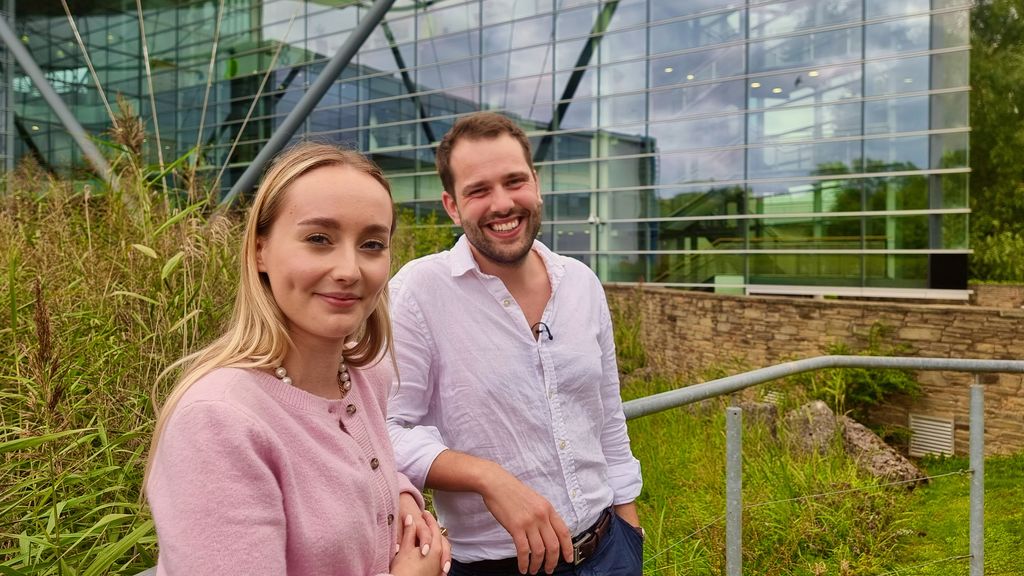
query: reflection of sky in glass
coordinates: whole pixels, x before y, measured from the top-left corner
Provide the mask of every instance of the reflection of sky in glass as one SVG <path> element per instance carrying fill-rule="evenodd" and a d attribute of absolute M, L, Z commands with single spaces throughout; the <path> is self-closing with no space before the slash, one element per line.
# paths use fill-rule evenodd
<path fill-rule="evenodd" d="M 866 43 L 866 52 L 868 57 L 879 57 L 898 53 L 924 51 L 928 49 L 930 36 L 930 16 L 925 16 L 911 18 L 869 25 L 865 27 Z"/>
<path fill-rule="evenodd" d="M 839 24 L 860 20 L 862 0 L 791 0 L 750 7 L 750 38 L 759 38 L 792 32 L 815 27 Z"/>

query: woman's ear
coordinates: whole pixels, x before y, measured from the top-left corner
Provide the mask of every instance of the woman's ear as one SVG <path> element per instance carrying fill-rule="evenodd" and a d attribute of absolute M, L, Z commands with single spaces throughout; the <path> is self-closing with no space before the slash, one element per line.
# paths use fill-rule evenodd
<path fill-rule="evenodd" d="M 263 237 L 257 237 L 256 242 L 256 257 L 257 271 L 261 273 L 266 272 L 265 267 L 263 256 L 263 249 L 265 245 Z"/>

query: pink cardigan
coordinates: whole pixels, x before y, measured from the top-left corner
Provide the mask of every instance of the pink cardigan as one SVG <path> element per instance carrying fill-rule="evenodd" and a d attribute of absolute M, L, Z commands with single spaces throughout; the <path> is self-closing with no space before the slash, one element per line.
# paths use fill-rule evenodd
<path fill-rule="evenodd" d="M 156 525 L 159 547 L 157 575 L 364 575 L 388 573 L 396 541 L 398 492 L 411 492 L 422 507 L 422 497 L 405 476 L 397 472 L 385 422 L 386 396 L 391 387 L 391 362 L 387 359 L 364 370 L 351 369 L 353 388 L 344 400 L 326 400 L 285 384 L 272 375 L 254 370 L 225 368 L 215 370 L 194 383 L 173 412 L 157 450 L 147 492 Z"/>

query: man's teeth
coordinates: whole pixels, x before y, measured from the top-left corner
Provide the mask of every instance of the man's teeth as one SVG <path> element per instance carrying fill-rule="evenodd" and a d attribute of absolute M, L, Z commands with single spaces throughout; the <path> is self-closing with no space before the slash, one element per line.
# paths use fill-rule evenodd
<path fill-rule="evenodd" d="M 520 221 L 519 219 L 510 221 L 491 225 L 492 229 L 498 232 L 506 232 L 515 229 L 519 225 Z"/>

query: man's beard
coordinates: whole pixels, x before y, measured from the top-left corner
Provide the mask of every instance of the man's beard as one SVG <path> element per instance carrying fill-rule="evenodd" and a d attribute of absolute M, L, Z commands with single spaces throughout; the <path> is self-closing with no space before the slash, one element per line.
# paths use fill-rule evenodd
<path fill-rule="evenodd" d="M 525 260 L 531 249 L 540 227 L 540 210 L 532 211 L 523 209 L 514 211 L 511 215 L 520 217 L 520 226 L 526 226 L 524 233 L 520 236 L 517 244 L 511 245 L 500 244 L 486 234 L 483 228 L 475 223 L 471 226 L 463 225 L 463 229 L 470 243 L 478 253 L 497 265 L 508 267 L 516 266 Z M 492 219 L 494 215 L 489 215 L 484 220 Z"/>

